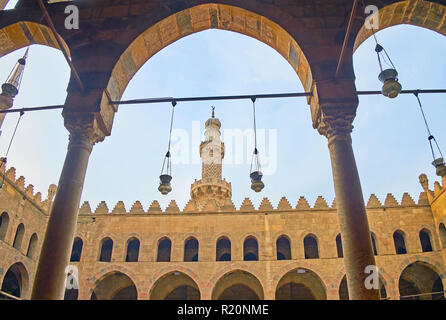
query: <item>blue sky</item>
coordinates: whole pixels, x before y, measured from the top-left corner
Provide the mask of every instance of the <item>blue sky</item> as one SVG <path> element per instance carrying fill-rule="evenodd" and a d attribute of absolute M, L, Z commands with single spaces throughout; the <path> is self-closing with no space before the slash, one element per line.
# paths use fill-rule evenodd
<path fill-rule="evenodd" d="M 176 97 L 291 92 L 303 92 L 302 85 L 290 65 L 273 49 L 254 39 L 235 33 L 217 30 L 207 30 L 179 40 L 152 57 L 135 75 L 124 94 L 123 99 L 172 96 Z M 112 135 L 96 145 L 91 156 L 83 193 L 82 201 L 88 200 L 93 209 L 104 199 L 110 210 L 122 199 L 129 210 L 136 200 L 140 200 L 146 210 L 153 200 L 159 200 L 163 209 L 174 198 L 182 209 L 190 197 L 190 184 L 201 176 L 201 164 L 175 164 L 172 169 L 173 191 L 167 196 L 162 196 L 157 190 L 160 171 L 168 140 L 170 104 L 122 106 L 116 115 Z M 383 201 L 387 193 L 393 193 L 399 202 L 403 192 L 409 192 L 417 202 L 421 189 L 417 176 L 424 171 L 430 179 L 431 185 L 436 178 L 427 139 L 427 135 L 414 95 L 402 95 L 393 100 L 380 96 L 362 96 L 354 124 L 353 144 L 365 199 L 373 192 Z M 245 197 L 250 197 L 256 207 L 267 196 L 275 207 L 282 196 L 286 196 L 293 206 L 303 194 L 312 206 L 318 195 L 322 195 L 331 205 L 334 193 L 327 141 L 312 128 L 309 108 L 304 98 L 261 100 L 257 102 L 257 128 L 277 133 L 277 171 L 264 177 L 265 188 L 259 195 L 250 189 L 249 163 L 224 165 L 223 176 L 232 183 L 234 203 L 238 208 Z M 17 167 L 17 176 L 25 175 L 27 184 L 31 183 L 46 196 L 49 183 L 57 183 L 66 152 L 68 133 L 64 127 L 60 110 L 28 113 L 24 115 L 8 158 L 8 165 Z M 416 27 L 404 25 L 390 28 L 377 33 L 380 43 L 387 49 L 400 75 L 400 81 L 405 89 L 426 88 L 444 88 L 446 83 L 446 41 L 442 35 Z M 32 46 L 20 92 L 14 104 L 18 107 L 63 104 L 70 71 L 59 51 L 41 46 Z M 202 132 L 212 104 L 216 106 L 216 116 L 222 121 L 222 129 L 237 129 L 246 130 L 252 128 L 252 106 L 250 101 L 183 102 L 177 106 L 174 128 L 184 130 L 191 138 L 193 124 L 199 121 Z M 380 90 L 381 84 L 377 78 L 379 71 L 372 39 L 368 39 L 354 54 L 357 90 Z M 441 147 L 446 148 L 446 134 L 443 129 L 446 101 L 444 94 L 421 95 L 430 126 Z M 4 155 L 18 116 L 12 113 L 5 118 L 0 139 L 0 155 Z M 0 58 L 0 78 L 3 82 L 15 62 L 23 53 L 25 48 Z M 192 153 L 198 154 L 198 149 L 191 147 L 188 154 L 192 162 Z M 189 140 L 191 145 L 199 142 Z M 270 146 L 263 150 L 267 154 Z"/>

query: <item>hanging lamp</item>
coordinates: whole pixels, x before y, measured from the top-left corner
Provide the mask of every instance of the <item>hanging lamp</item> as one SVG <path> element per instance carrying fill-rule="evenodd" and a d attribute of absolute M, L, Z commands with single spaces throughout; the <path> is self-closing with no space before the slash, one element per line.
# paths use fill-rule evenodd
<path fill-rule="evenodd" d="M 169 137 L 168 150 L 164 158 L 163 164 L 160 177 L 160 184 L 158 188 L 158 190 L 162 193 L 160 194 L 167 195 L 172 189 L 171 185 L 170 183 L 172 179 L 171 172 L 171 155 L 170 153 L 171 139 L 173 124 L 174 112 L 176 104 L 177 104 L 176 101 L 172 101 L 172 109 L 170 127 Z"/>
<path fill-rule="evenodd" d="M 254 130 L 255 146 L 252 158 L 250 170 L 251 185 L 251 189 L 255 191 L 255 192 L 259 192 L 264 188 L 264 184 L 262 181 L 262 177 L 263 175 L 261 171 L 261 167 L 259 159 L 259 153 L 257 147 L 257 139 L 256 124 L 256 120 L 255 103 L 256 99 L 255 97 L 251 98 L 251 99 L 253 103 L 253 110 Z M 255 171 L 253 171 L 253 166 L 254 168 Z"/>
<path fill-rule="evenodd" d="M 376 37 L 373 32 L 373 36 L 376 42 L 375 51 L 377 55 L 380 71 L 378 78 L 383 84 L 381 92 L 385 96 L 390 98 L 394 98 L 398 96 L 402 89 L 401 85 L 398 81 L 398 73 L 386 50 L 379 44 Z M 388 67 L 387 69 L 383 69 L 383 66 L 382 62 L 386 63 Z"/>
<path fill-rule="evenodd" d="M 436 168 L 436 174 L 441 177 L 445 177 L 446 175 L 446 164 L 443 157 L 441 150 L 434 136 L 432 135 L 426 119 L 425 115 L 419 96 L 419 92 L 415 90 L 414 94 L 418 102 L 423 118 L 428 134 L 428 139 L 433 159 L 432 165 Z M 436 148 L 437 152 L 434 152 Z"/>

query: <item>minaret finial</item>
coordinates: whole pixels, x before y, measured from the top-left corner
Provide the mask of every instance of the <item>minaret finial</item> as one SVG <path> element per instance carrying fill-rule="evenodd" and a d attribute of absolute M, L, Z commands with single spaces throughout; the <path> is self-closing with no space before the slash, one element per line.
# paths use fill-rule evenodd
<path fill-rule="evenodd" d="M 212 108 L 212 118 L 215 118 L 215 106 L 210 107 Z"/>

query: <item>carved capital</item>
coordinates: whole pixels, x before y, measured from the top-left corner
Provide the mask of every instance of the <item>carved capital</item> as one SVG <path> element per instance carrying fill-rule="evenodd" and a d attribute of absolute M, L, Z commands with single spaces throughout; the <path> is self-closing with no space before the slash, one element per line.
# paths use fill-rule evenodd
<path fill-rule="evenodd" d="M 330 145 L 334 141 L 338 139 L 350 141 L 351 139 L 350 133 L 352 132 L 353 128 L 353 121 L 356 115 L 356 108 L 332 107 L 328 107 L 326 108 L 322 108 L 319 118 L 317 122 L 317 129 L 320 134 L 326 136 Z"/>
<path fill-rule="evenodd" d="M 65 126 L 70 133 L 69 138 L 69 148 L 74 146 L 86 148 L 90 153 L 93 146 L 96 142 L 103 141 L 104 137 L 105 137 L 102 132 L 98 127 L 95 117 L 93 113 L 68 113 L 64 114 Z"/>

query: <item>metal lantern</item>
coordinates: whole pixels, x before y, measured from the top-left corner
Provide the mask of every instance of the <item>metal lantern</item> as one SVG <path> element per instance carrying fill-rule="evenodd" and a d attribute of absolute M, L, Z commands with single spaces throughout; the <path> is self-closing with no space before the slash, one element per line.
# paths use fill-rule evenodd
<path fill-rule="evenodd" d="M 401 84 L 397 81 L 398 72 L 394 69 L 387 69 L 382 71 L 379 75 L 379 79 L 383 84 L 382 89 L 381 91 L 383 95 L 390 98 L 394 98 L 398 96 L 402 89 L 402 88 Z"/>
<path fill-rule="evenodd" d="M 383 84 L 381 92 L 385 96 L 390 98 L 394 98 L 398 96 L 402 89 L 401 85 L 398 81 L 398 73 L 389 56 L 384 48 L 376 42 L 375 51 L 377 54 L 379 65 L 381 71 L 378 78 Z M 390 68 L 383 70 L 383 68 L 381 60 L 385 61 L 390 67 Z M 375 36 L 375 41 L 377 41 L 376 38 Z"/>
<path fill-rule="evenodd" d="M 442 157 L 440 158 L 438 158 L 433 161 L 432 164 L 436 169 L 436 174 L 441 177 L 445 177 L 446 175 L 446 166 Z"/>
<path fill-rule="evenodd" d="M 172 180 L 171 171 L 171 155 L 170 153 L 171 139 L 173 124 L 175 106 L 177 105 L 176 101 L 172 101 L 172 109 L 170 127 L 169 137 L 168 150 L 166 154 L 164 159 L 160 177 L 160 184 L 158 188 L 162 195 L 166 195 L 170 192 L 172 191 L 171 180 Z"/>
<path fill-rule="evenodd" d="M 253 97 L 251 99 L 253 103 L 253 110 L 254 130 L 255 146 L 251 163 L 250 173 L 251 183 L 251 189 L 255 191 L 255 192 L 259 192 L 264 188 L 264 184 L 261 180 L 263 175 L 261 171 L 261 167 L 259 157 L 259 153 L 257 147 L 257 139 L 256 124 L 256 120 L 255 103 L 256 99 L 257 98 Z M 253 166 L 255 166 L 254 172 L 253 170 Z"/>
<path fill-rule="evenodd" d="M 259 192 L 264 188 L 264 184 L 261 180 L 263 175 L 260 171 L 255 171 L 250 174 L 251 182 L 251 189 L 255 191 L 255 192 Z"/>
<path fill-rule="evenodd" d="M 170 183 L 172 179 L 172 176 L 167 174 L 164 174 L 160 175 L 160 184 L 158 188 L 158 190 L 162 193 L 160 194 L 167 195 L 172 189 L 171 185 Z"/>

